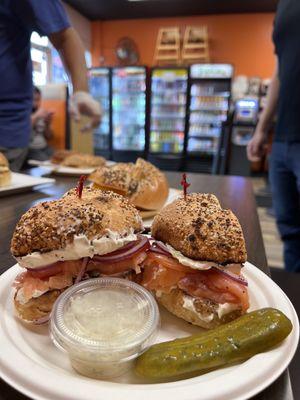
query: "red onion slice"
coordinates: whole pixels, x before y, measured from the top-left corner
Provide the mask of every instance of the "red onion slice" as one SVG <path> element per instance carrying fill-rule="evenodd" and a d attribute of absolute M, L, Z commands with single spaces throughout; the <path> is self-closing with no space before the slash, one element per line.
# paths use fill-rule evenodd
<path fill-rule="evenodd" d="M 235 274 L 229 271 L 226 271 L 226 266 L 225 268 L 219 267 L 211 267 L 215 270 L 221 273 L 231 279 L 240 284 L 245 285 L 243 286 L 248 286 L 248 282 L 242 276 L 238 275 Z"/>
<path fill-rule="evenodd" d="M 150 249 L 150 251 L 155 250 L 153 251 L 160 250 L 161 250 L 161 252 L 165 253 L 165 254 L 170 256 L 173 257 L 172 255 L 166 246 L 161 242 L 155 241 L 152 245 Z"/>
<path fill-rule="evenodd" d="M 151 253 L 155 253 L 166 256 L 170 257 L 170 254 L 157 247 L 152 246 L 152 247 L 149 248 L 148 252 Z"/>
<path fill-rule="evenodd" d="M 50 314 L 49 314 L 45 316 L 40 318 L 33 321 L 33 324 L 38 325 L 42 325 L 48 323 L 50 318 Z"/>
<path fill-rule="evenodd" d="M 136 241 L 130 243 L 130 246 L 127 245 L 122 247 L 122 248 L 110 253 L 103 255 L 94 255 L 93 259 L 100 262 L 107 262 L 114 263 L 125 260 L 130 258 L 137 253 L 143 250 L 148 250 L 150 247 L 150 243 L 148 238 L 144 236 L 140 236 L 139 234 L 139 239 Z"/>
<path fill-rule="evenodd" d="M 89 261 L 89 259 L 90 258 L 87 257 L 83 258 L 82 263 L 82 267 L 77 276 L 75 282 L 75 284 L 79 283 L 82 279 L 86 271 L 87 266 Z"/>

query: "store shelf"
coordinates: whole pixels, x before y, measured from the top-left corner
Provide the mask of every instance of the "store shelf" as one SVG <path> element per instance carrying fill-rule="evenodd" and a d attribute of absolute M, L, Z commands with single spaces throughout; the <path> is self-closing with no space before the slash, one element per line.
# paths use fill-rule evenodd
<path fill-rule="evenodd" d="M 179 115 L 169 114 L 157 115 L 153 115 L 152 113 L 151 117 L 152 121 L 154 119 L 184 119 L 185 117 L 185 115 Z"/>
<path fill-rule="evenodd" d="M 151 134 L 155 132 L 156 133 L 162 133 L 167 132 L 171 134 L 173 133 L 176 134 L 181 133 L 179 134 L 184 134 L 184 129 L 180 130 L 168 129 L 160 129 L 152 128 L 151 130 Z"/>
<path fill-rule="evenodd" d="M 160 91 L 152 90 L 152 94 L 155 95 L 178 94 L 186 94 L 187 92 L 187 90 L 182 91 L 184 90 L 169 89 L 169 88 L 162 91 Z"/>
<path fill-rule="evenodd" d="M 113 127 L 115 128 L 119 126 L 119 127 L 126 126 L 132 126 L 143 129 L 145 128 L 145 124 L 140 124 L 121 122 L 123 123 L 113 123 Z"/>
<path fill-rule="evenodd" d="M 202 140 L 201 139 L 219 138 L 221 134 L 221 132 L 217 134 L 190 134 L 189 132 L 188 138 L 198 139 Z"/>
<path fill-rule="evenodd" d="M 205 93 L 195 94 L 191 93 L 191 97 L 193 98 L 198 97 L 204 97 L 208 98 L 215 97 L 220 97 L 225 99 L 229 99 L 227 98 L 230 97 L 230 93 L 228 92 L 220 92 L 222 93 L 206 94 Z"/>
<path fill-rule="evenodd" d="M 117 91 L 113 90 L 113 94 L 115 95 L 124 96 L 122 95 L 126 96 L 135 95 L 146 96 L 146 92 L 144 91 Z"/>
<path fill-rule="evenodd" d="M 152 106 L 176 106 L 181 107 L 186 106 L 186 103 L 170 102 L 152 102 Z"/>

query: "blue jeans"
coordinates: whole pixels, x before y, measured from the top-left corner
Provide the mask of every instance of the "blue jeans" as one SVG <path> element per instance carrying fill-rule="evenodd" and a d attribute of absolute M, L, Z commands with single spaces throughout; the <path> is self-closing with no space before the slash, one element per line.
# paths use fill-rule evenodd
<path fill-rule="evenodd" d="M 283 142 L 275 142 L 272 147 L 272 151 L 270 159 L 270 180 L 273 197 L 273 202 L 277 223 L 278 229 L 284 244 L 284 260 L 286 270 L 292 272 L 300 272 L 300 142 L 287 143 Z"/>

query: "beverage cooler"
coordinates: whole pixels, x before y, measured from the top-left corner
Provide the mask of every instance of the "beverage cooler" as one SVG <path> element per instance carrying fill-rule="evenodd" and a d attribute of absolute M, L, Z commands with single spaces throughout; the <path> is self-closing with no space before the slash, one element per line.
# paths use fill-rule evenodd
<path fill-rule="evenodd" d="M 228 165 L 227 171 L 229 175 L 251 176 L 251 164 L 248 160 L 246 151 L 247 145 L 253 136 L 258 121 L 259 105 L 259 97 L 248 97 L 237 100 L 235 104 L 233 123 L 231 131 L 231 137 L 229 150 Z"/>
<path fill-rule="evenodd" d="M 89 86 L 91 95 L 98 101 L 100 102 L 103 112 L 102 120 L 99 126 L 95 129 L 94 134 L 94 144 L 95 154 L 104 156 L 106 158 L 111 158 L 111 106 L 110 108 L 111 100 L 111 89 L 110 68 L 92 68 L 89 72 Z"/>
<path fill-rule="evenodd" d="M 151 87 L 149 139 L 149 150 L 148 159 L 159 167 L 168 170 L 178 170 L 182 168 L 184 153 L 184 141 L 186 126 L 187 90 L 188 84 L 188 68 L 162 68 L 158 67 L 151 70 Z"/>
<path fill-rule="evenodd" d="M 190 67 L 189 94 L 190 99 L 188 112 L 189 116 L 186 143 L 186 152 L 185 169 L 188 171 L 212 173 L 210 172 L 217 172 L 218 158 L 220 157 L 223 138 L 223 130 L 228 118 L 229 104 L 231 92 L 231 81 L 233 73 L 233 69 L 232 65 L 226 64 L 195 64 Z"/>
<path fill-rule="evenodd" d="M 138 156 L 145 157 L 146 127 L 146 94 L 147 72 L 146 67 L 137 67 L 117 67 L 112 69 L 112 153 L 114 161 L 123 161 L 125 162 L 134 161 Z"/>

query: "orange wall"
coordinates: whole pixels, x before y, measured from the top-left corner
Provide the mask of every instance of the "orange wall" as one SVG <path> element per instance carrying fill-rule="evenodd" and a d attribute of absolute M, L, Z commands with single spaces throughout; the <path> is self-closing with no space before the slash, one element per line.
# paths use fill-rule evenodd
<path fill-rule="evenodd" d="M 114 52 L 116 44 L 121 37 L 128 36 L 135 40 L 139 49 L 141 64 L 152 65 L 157 32 L 160 27 L 178 26 L 183 30 L 188 25 L 207 25 L 210 41 L 210 50 L 212 62 L 228 62 L 234 64 L 236 74 L 245 74 L 249 76 L 258 76 L 265 78 L 271 76 L 274 66 L 274 51 L 271 39 L 274 15 L 273 13 L 256 14 L 241 14 L 198 16 L 175 18 L 140 19 L 132 20 L 97 21 L 92 23 L 92 47 L 93 65 L 97 66 L 100 62 L 98 58 L 103 57 L 103 63 L 107 65 L 115 65 L 117 61 Z"/>
<path fill-rule="evenodd" d="M 48 99 L 48 100 L 44 99 L 42 102 L 42 107 L 50 111 L 53 111 L 54 113 L 53 119 L 51 127 L 53 131 L 53 136 L 49 142 L 52 147 L 56 149 L 65 149 L 66 121 L 66 102 L 62 100 L 52 100 Z"/>

